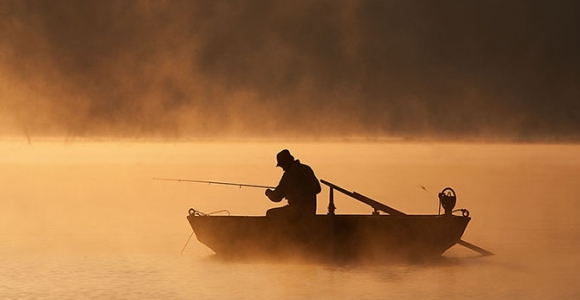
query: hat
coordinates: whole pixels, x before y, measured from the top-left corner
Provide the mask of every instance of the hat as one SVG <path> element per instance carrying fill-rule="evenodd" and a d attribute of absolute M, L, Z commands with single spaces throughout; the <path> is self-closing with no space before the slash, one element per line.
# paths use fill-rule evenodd
<path fill-rule="evenodd" d="M 294 157 L 290 154 L 289 150 L 285 149 L 284 149 L 277 154 L 277 163 L 276 167 L 278 167 L 285 163 L 286 162 L 290 162 L 294 161 Z"/>

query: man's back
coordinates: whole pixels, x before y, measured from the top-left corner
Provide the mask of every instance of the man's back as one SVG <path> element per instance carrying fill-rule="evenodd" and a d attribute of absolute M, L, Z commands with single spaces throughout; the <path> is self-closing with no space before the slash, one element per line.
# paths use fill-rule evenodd
<path fill-rule="evenodd" d="M 283 168 L 284 173 L 278 185 L 274 190 L 268 189 L 265 194 L 272 202 L 279 202 L 285 197 L 288 201 L 288 205 L 283 207 L 270 209 L 267 213 L 268 216 L 279 215 L 287 215 L 291 216 L 308 215 L 316 215 L 316 196 L 321 190 L 320 184 L 313 171 L 308 165 L 302 164 L 299 160 L 295 160 L 288 150 L 283 150 L 277 156 L 278 166 Z"/>
<path fill-rule="evenodd" d="M 280 187 L 284 187 L 285 191 L 285 197 L 288 199 L 289 205 L 297 205 L 301 206 L 310 204 L 308 202 L 316 202 L 316 195 L 321 191 L 321 187 L 312 169 L 307 165 L 303 164 L 297 159 L 284 174 L 280 182 Z"/>

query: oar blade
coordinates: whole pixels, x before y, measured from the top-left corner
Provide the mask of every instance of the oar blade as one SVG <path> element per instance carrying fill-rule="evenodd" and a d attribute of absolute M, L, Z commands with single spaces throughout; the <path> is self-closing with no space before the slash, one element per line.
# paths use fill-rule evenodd
<path fill-rule="evenodd" d="M 490 256 L 495 254 L 475 245 L 470 243 L 463 240 L 460 240 L 457 244 L 461 245 L 474 251 L 479 253 L 484 256 Z"/>

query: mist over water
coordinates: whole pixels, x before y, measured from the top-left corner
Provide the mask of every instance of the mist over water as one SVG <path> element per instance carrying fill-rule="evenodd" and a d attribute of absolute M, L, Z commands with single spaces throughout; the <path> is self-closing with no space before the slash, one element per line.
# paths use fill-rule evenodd
<path fill-rule="evenodd" d="M 104 142 L 64 143 L 60 141 L 28 143 L 22 141 L 0 143 L 0 189 L 2 193 L 0 215 L 0 262 L 4 269 L 0 277 L 0 297 L 8 299 L 59 299 L 83 296 L 95 299 L 240 299 L 351 298 L 454 299 L 575 299 L 580 292 L 575 283 L 578 278 L 580 223 L 576 215 L 580 207 L 577 197 L 580 192 L 576 180 L 580 175 L 580 149 L 574 145 L 536 145 L 433 143 L 185 143 L 142 143 Z M 462 239 L 494 252 L 495 256 L 481 258 L 466 248 L 456 246 L 447 251 L 440 262 L 425 264 L 399 263 L 380 265 L 342 265 L 258 262 L 228 262 L 216 259 L 208 249 L 193 238 L 180 256 L 191 229 L 185 218 L 190 207 L 206 212 L 226 209 L 235 215 L 264 215 L 267 209 L 279 205 L 268 201 L 260 189 L 154 181 L 152 177 L 171 177 L 275 185 L 281 176 L 281 170 L 275 167 L 275 155 L 281 148 L 289 148 L 298 159 L 312 166 L 317 176 L 411 214 L 436 214 L 438 207 L 437 192 L 450 185 L 458 194 L 457 207 L 470 209 L 472 219 Z M 345 196 L 336 195 L 337 214 L 370 214 L 372 209 Z M 318 214 L 327 213 L 328 190 L 324 188 L 318 199 Z"/>
<path fill-rule="evenodd" d="M 576 1 L 317 1 L 186 1 L 128 0 L 124 1 L 8 0 L 0 1 L 0 267 L 0 299 L 9 299 L 305 299 L 466 299 L 576 299 L 580 248 L 579 194 L 580 146 L 560 143 L 578 142 L 580 127 L 580 2 Z M 462 238 L 497 254 L 483 258 L 458 245 L 447 251 L 441 260 L 430 264 L 348 265 L 227 262 L 214 257 L 211 251 L 193 238 L 180 256 L 191 229 L 185 218 L 190 207 L 208 213 L 225 209 L 235 215 L 260 216 L 276 204 L 269 202 L 261 189 L 156 181 L 154 177 L 211 180 L 275 186 L 281 175 L 274 155 L 284 147 L 313 168 L 318 177 L 363 194 L 409 214 L 437 214 L 437 193 L 449 185 L 458 193 L 458 208 L 468 208 L 473 218 Z M 335 200 L 338 214 L 371 214 L 371 208 L 338 194 Z M 318 214 L 327 212 L 328 189 L 318 197 Z"/>
<path fill-rule="evenodd" d="M 0 134 L 41 136 L 202 138 L 219 136 L 286 137 L 341 137 L 345 136 L 504 140 L 521 141 L 577 139 L 580 128 L 580 40 L 577 33 L 579 5 L 577 1 L 488 1 L 476 3 L 461 1 L 295 1 L 289 3 L 272 3 L 268 1 L 71 1 L 8 1 L 0 3 Z"/>

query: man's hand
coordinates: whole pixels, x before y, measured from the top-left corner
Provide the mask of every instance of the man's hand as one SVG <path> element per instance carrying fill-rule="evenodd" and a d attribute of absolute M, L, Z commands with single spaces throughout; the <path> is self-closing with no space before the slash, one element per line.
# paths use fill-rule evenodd
<path fill-rule="evenodd" d="M 273 192 L 274 191 L 270 189 L 266 189 L 265 194 L 267 197 L 271 199 L 271 196 Z"/>
<path fill-rule="evenodd" d="M 265 192 L 265 194 L 271 201 L 275 202 L 279 202 L 283 199 L 277 199 L 275 194 L 274 191 L 275 190 L 267 189 Z"/>

